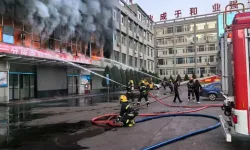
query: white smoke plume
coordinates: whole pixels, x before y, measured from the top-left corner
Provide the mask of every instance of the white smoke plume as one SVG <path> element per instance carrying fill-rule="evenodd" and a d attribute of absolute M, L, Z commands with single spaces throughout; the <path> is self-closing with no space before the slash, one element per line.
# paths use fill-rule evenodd
<path fill-rule="evenodd" d="M 77 40 L 82 40 L 86 42 L 90 41 L 92 35 L 96 36 L 95 37 L 97 46 L 101 46 L 105 43 L 113 39 L 113 35 L 114 25 L 112 19 L 112 10 L 115 6 L 116 0 L 0 0 L 0 14 L 5 14 L 9 9 L 14 10 L 14 19 L 28 25 L 32 26 L 37 32 L 41 33 L 42 37 L 47 37 L 51 35 L 55 30 L 62 30 L 60 37 L 64 40 L 73 38 Z M 109 51 L 111 51 L 113 47 L 109 47 Z M 111 52 L 105 52 L 107 54 Z"/>

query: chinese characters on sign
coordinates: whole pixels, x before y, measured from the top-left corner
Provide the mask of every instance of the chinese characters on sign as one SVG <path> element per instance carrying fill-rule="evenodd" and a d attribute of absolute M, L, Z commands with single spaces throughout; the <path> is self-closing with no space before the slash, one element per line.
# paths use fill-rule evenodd
<path fill-rule="evenodd" d="M 221 11 L 220 6 L 222 6 L 218 3 L 216 3 L 211 7 L 213 8 L 213 12 L 216 12 Z"/>
<path fill-rule="evenodd" d="M 166 20 L 167 20 L 167 13 L 165 12 L 160 15 L 160 19 L 161 21 Z"/>
<path fill-rule="evenodd" d="M 181 10 L 176 10 L 175 13 L 176 18 L 182 17 L 181 16 L 182 13 Z"/>
<path fill-rule="evenodd" d="M 190 15 L 193 16 L 193 15 L 197 15 L 197 7 L 192 7 L 194 8 L 190 8 Z"/>
<path fill-rule="evenodd" d="M 231 1 L 229 2 L 230 8 L 231 9 L 237 9 L 238 7 L 237 0 L 233 0 L 235 1 Z"/>
<path fill-rule="evenodd" d="M 149 15 L 149 17 L 152 21 L 153 20 L 153 16 L 151 15 Z"/>

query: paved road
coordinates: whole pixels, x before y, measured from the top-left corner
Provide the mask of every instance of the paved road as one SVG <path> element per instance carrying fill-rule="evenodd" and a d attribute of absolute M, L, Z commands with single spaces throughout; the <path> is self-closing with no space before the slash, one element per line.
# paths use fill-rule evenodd
<path fill-rule="evenodd" d="M 172 118 L 165 118 L 138 124 L 132 128 L 121 128 L 116 131 L 110 131 L 100 135 L 90 138 L 82 140 L 78 142 L 81 146 L 85 146 L 90 147 L 90 150 L 96 150 L 100 149 L 105 150 L 117 149 L 122 150 L 137 150 L 160 142 L 166 140 L 203 128 L 207 127 L 216 123 L 216 121 L 204 118 L 194 117 L 174 117 Z M 246 138 L 241 139 L 237 138 L 234 139 L 233 143 L 227 143 L 222 133 L 222 128 L 218 128 L 218 129 L 205 133 L 171 144 L 164 147 L 158 149 L 161 150 L 224 150 L 234 150 L 238 149 L 245 150 L 250 150 L 250 138 L 246 139 Z M 169 111 L 174 112 L 183 110 L 183 108 L 167 108 L 163 106 L 158 103 L 154 103 L 148 108 L 143 108 L 140 113 L 154 112 L 165 111 Z M 198 112 L 202 114 L 207 114 L 217 116 L 223 113 L 219 108 L 211 108 Z M 186 97 L 187 97 L 187 93 L 183 91 L 181 97 L 184 101 L 183 105 L 188 104 Z M 219 101 L 215 102 L 203 101 L 202 100 L 202 104 L 215 103 L 222 103 Z M 165 99 L 165 102 L 172 103 L 173 97 Z M 196 104 L 189 104 L 192 105 L 198 105 Z"/>

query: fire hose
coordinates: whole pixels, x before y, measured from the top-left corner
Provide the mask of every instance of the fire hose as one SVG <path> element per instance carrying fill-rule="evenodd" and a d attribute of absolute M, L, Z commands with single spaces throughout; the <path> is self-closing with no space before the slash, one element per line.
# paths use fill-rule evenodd
<path fill-rule="evenodd" d="M 161 104 L 168 107 L 173 107 L 192 108 L 196 108 L 194 109 L 185 111 L 177 112 L 160 113 L 156 114 L 155 113 L 151 114 L 139 114 L 138 116 L 148 117 L 136 121 L 136 123 L 139 123 L 151 120 L 156 119 L 167 117 L 183 116 L 187 116 L 204 117 L 216 120 L 218 121 L 218 123 L 214 125 L 207 127 L 207 128 L 195 131 L 182 136 L 177 137 L 169 140 L 164 141 L 146 148 L 143 148 L 143 150 L 151 150 L 156 149 L 169 144 L 195 135 L 209 131 L 217 128 L 220 127 L 221 123 L 220 123 L 218 118 L 213 116 L 200 114 L 187 114 L 190 113 L 200 111 L 207 108 L 212 107 L 220 107 L 223 105 L 213 104 L 208 105 L 190 106 L 182 106 L 170 105 L 163 102 L 162 103 L 162 99 L 158 99 L 150 93 L 148 94 L 155 100 Z M 121 127 L 121 124 L 117 124 L 112 120 L 118 116 L 118 114 L 106 114 L 108 115 L 99 116 L 92 119 L 92 123 L 97 125 L 104 124 L 114 127 Z M 105 120 L 102 120 L 102 118 L 105 118 Z"/>

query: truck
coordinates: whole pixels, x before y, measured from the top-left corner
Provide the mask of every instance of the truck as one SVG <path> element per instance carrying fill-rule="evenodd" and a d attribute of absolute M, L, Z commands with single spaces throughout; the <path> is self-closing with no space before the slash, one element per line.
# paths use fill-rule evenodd
<path fill-rule="evenodd" d="M 221 67 L 221 73 L 222 93 L 225 99 L 222 107 L 221 108 L 225 114 L 219 116 L 223 129 L 224 134 L 227 142 L 232 142 L 232 135 L 250 136 L 250 71 L 250 21 L 250 12 L 244 12 L 244 5 L 243 10 L 235 15 L 232 25 L 225 25 L 225 31 L 223 35 L 220 39 Z"/>

